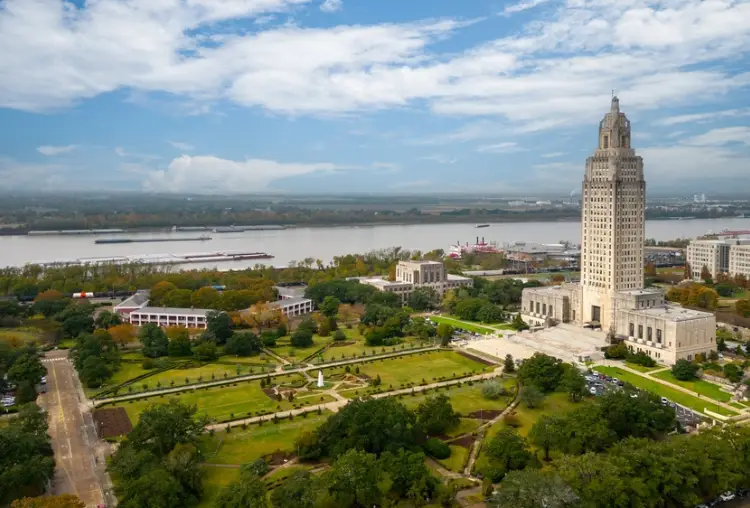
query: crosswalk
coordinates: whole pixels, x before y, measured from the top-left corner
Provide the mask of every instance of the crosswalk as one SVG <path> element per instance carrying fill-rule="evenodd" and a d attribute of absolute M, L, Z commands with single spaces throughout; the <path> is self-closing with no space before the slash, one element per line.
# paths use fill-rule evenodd
<path fill-rule="evenodd" d="M 66 361 L 67 359 L 63 357 L 59 357 L 61 358 L 45 358 L 41 360 L 43 364 L 44 363 L 48 363 L 62 361 Z"/>

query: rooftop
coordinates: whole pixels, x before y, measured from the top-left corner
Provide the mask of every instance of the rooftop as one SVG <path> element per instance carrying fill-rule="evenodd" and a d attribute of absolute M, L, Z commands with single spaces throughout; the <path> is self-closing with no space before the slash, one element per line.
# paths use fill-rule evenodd
<path fill-rule="evenodd" d="M 618 291 L 618 293 L 632 295 L 660 295 L 664 293 L 658 288 L 643 288 L 639 289 L 626 290 Z"/>
<path fill-rule="evenodd" d="M 413 284 L 408 282 L 396 281 L 390 281 L 380 278 L 364 278 L 359 281 L 367 284 L 381 287 L 398 286 L 412 286 Z"/>
<path fill-rule="evenodd" d="M 268 306 L 274 308 L 280 307 L 282 308 L 295 305 L 300 304 L 311 302 L 311 300 L 307 298 L 301 297 L 296 297 L 294 298 L 290 298 L 269 303 Z"/>
<path fill-rule="evenodd" d="M 156 307 L 143 307 L 133 312 L 132 311 L 131 316 L 138 314 L 167 314 L 180 315 L 203 316 L 205 317 L 208 312 L 211 312 L 211 309 L 178 308 Z"/>
<path fill-rule="evenodd" d="M 120 308 L 125 308 L 142 307 L 148 303 L 150 294 L 149 290 L 142 290 L 137 292 L 116 306 L 115 305 L 115 309 Z"/>
<path fill-rule="evenodd" d="M 675 305 L 667 305 L 664 306 L 627 311 L 633 313 L 649 317 L 659 318 L 674 322 L 687 321 L 697 319 L 703 319 L 714 316 L 712 313 L 683 308 Z"/>
<path fill-rule="evenodd" d="M 447 280 L 458 281 L 472 280 L 468 277 L 458 275 L 450 274 L 446 274 L 446 276 Z"/>
<path fill-rule="evenodd" d="M 293 298 L 305 296 L 304 295 L 307 286 L 298 286 L 284 287 L 276 286 L 276 289 L 279 295 L 288 298 Z"/>
<path fill-rule="evenodd" d="M 438 261 L 422 260 L 410 260 L 408 261 L 401 261 L 404 263 L 423 265 L 441 265 L 444 264 Z"/>

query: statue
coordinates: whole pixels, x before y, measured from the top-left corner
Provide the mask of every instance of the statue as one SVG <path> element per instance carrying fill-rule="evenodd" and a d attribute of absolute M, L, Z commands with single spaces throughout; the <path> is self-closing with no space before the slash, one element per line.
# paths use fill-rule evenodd
<path fill-rule="evenodd" d="M 322 388 L 325 386 L 324 381 L 322 370 L 319 370 L 317 385 L 318 388 Z"/>

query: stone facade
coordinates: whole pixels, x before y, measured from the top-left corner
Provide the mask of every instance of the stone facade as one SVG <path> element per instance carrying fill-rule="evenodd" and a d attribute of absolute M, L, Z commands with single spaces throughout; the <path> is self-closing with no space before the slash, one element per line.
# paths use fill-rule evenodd
<path fill-rule="evenodd" d="M 415 288 L 424 287 L 431 287 L 442 297 L 446 291 L 462 287 L 472 286 L 472 279 L 446 273 L 443 263 L 435 261 L 400 261 L 396 268 L 396 281 L 390 281 L 380 278 L 362 278 L 360 282 L 374 286 L 382 291 L 395 293 L 400 296 L 404 305 Z"/>
<path fill-rule="evenodd" d="M 749 278 L 750 278 L 750 244 L 745 244 L 743 245 L 737 245 L 731 246 L 729 258 L 728 269 L 730 275 L 734 276 L 742 274 Z"/>
<path fill-rule="evenodd" d="M 715 348 L 715 317 L 711 314 L 666 305 L 663 294 L 658 290 L 644 288 L 645 195 L 646 189 L 642 160 L 630 146 L 631 126 L 626 116 L 619 111 L 619 98 L 613 97 L 610 110 L 599 124 L 599 144 L 593 155 L 587 159 L 582 194 L 582 231 L 581 280 L 579 285 L 567 284 L 560 287 L 528 288 L 523 291 L 521 315 L 531 325 L 544 326 L 554 321 L 590 327 L 599 327 L 621 339 L 634 351 L 642 351 L 663 363 L 672 364 L 681 358 L 692 359 L 699 353 L 706 354 Z"/>
<path fill-rule="evenodd" d="M 687 248 L 686 257 L 691 270 L 691 275 L 694 280 L 700 280 L 701 273 L 704 265 L 714 278 L 719 273 L 727 272 L 729 268 L 729 255 L 730 245 L 722 240 L 692 240 Z"/>

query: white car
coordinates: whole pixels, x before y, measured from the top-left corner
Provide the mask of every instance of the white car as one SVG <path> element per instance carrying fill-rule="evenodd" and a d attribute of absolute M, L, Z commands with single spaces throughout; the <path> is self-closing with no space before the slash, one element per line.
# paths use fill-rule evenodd
<path fill-rule="evenodd" d="M 589 391 L 591 395 L 596 395 L 597 393 L 597 391 L 595 387 L 591 387 L 590 386 Z"/>
<path fill-rule="evenodd" d="M 637 398 L 638 396 L 638 394 L 636 393 L 631 393 L 630 396 L 630 398 Z"/>
<path fill-rule="evenodd" d="M 735 494 L 734 493 L 730 491 L 726 491 L 719 496 L 721 500 L 725 502 L 733 500 L 735 498 Z"/>
<path fill-rule="evenodd" d="M 668 405 L 669 403 L 668 399 L 664 398 L 666 397 L 661 397 L 661 403 L 664 405 Z"/>

